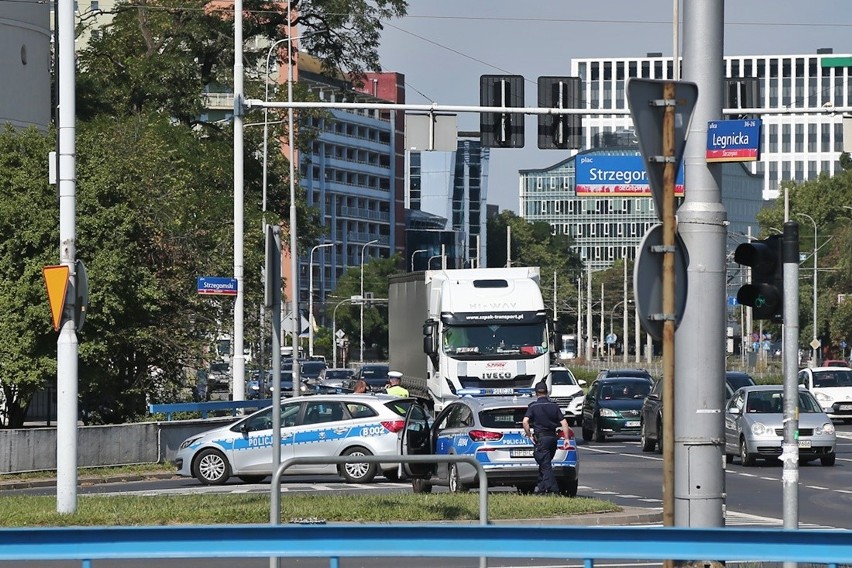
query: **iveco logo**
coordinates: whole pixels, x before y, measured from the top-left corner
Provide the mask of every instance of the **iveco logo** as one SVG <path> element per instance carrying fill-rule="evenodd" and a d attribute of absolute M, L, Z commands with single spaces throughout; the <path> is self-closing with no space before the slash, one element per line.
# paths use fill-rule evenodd
<path fill-rule="evenodd" d="M 482 379 L 507 379 L 512 378 L 512 374 L 509 372 L 487 372 L 482 374 Z"/>

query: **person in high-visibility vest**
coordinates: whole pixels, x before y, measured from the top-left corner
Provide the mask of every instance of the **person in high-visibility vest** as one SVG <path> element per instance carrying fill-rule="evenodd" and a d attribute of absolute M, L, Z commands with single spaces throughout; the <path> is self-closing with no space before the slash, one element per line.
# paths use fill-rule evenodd
<path fill-rule="evenodd" d="M 402 373 L 397 371 L 390 371 L 388 374 L 389 383 L 386 387 L 387 394 L 402 397 L 409 397 L 409 391 L 400 385 Z"/>

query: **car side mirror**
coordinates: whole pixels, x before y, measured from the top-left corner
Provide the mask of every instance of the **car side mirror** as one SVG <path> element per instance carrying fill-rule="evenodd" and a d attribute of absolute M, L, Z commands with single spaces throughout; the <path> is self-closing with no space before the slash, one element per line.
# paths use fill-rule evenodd
<path fill-rule="evenodd" d="M 587 383 L 584 379 L 580 379 L 576 382 L 578 382 L 578 385 L 583 386 L 583 387 L 587 385 Z"/>
<path fill-rule="evenodd" d="M 732 407 L 730 408 L 729 408 L 728 412 L 732 414 L 740 414 L 740 409 L 737 407 Z"/>

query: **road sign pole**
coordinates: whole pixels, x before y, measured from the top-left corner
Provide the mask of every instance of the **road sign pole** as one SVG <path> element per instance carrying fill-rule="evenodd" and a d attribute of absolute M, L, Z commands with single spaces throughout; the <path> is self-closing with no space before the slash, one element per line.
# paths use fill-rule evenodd
<path fill-rule="evenodd" d="M 798 529 L 798 492 L 799 472 L 798 463 L 799 451 L 796 437 L 798 429 L 798 361 L 799 313 L 798 309 L 799 293 L 799 227 L 796 222 L 788 221 L 784 223 L 782 242 L 784 305 L 783 346 L 784 402 L 783 406 L 784 426 L 781 458 L 783 466 L 782 483 L 783 505 L 783 529 Z"/>
<path fill-rule="evenodd" d="M 663 173 L 663 209 L 662 214 L 664 254 L 662 276 L 663 290 L 662 299 L 664 319 L 663 328 L 663 476 L 663 526 L 674 526 L 674 422 L 675 322 L 675 229 L 674 206 L 675 178 L 677 167 L 674 160 L 675 150 L 675 84 L 667 81 L 663 86 L 662 98 L 666 105 L 663 117 L 663 157 L 665 161 Z"/>

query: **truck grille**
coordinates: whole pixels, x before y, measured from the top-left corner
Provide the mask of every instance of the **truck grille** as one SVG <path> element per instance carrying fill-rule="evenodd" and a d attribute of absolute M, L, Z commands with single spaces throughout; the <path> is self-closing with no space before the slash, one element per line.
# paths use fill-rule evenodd
<path fill-rule="evenodd" d="M 530 388 L 534 379 L 534 375 L 519 375 L 511 379 L 481 379 L 480 377 L 460 376 L 459 381 L 463 388 Z"/>

